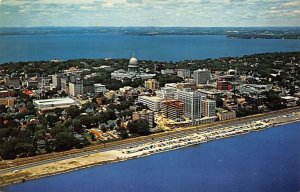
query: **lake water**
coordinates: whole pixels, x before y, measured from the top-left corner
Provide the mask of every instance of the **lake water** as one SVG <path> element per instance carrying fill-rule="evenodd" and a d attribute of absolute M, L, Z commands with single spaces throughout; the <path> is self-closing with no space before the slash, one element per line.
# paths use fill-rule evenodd
<path fill-rule="evenodd" d="M 213 192 L 227 191 L 234 192 L 264 192 L 268 191 L 277 192 L 300 192 L 300 123 L 293 123 L 269 129 L 240 136 L 214 141 L 196 146 L 159 154 L 138 159 L 117 163 L 94 167 L 59 175 L 26 182 L 9 186 L 3 190 L 9 192 L 29 192 L 36 191 L 51 192 L 55 191 L 62 192 L 70 191 L 74 192 L 91 191 L 95 191 L 118 192 L 116 191 L 145 192 L 161 191 L 168 192 L 179 192 L 183 191 L 192 192 L 206 191 Z"/>
<path fill-rule="evenodd" d="M 85 33 L 83 34 L 60 34 L 28 35 L 12 35 L 0 36 L 0 63 L 15 61 L 50 60 L 55 59 L 61 59 L 65 60 L 79 58 L 129 58 L 133 50 L 139 59 L 144 59 L 162 61 L 172 61 L 196 59 L 216 58 L 228 56 L 242 56 L 256 53 L 275 52 L 300 51 L 300 40 L 268 39 L 229 39 L 222 35 L 192 36 L 186 35 L 172 35 L 150 36 L 124 35 L 117 33 Z"/>

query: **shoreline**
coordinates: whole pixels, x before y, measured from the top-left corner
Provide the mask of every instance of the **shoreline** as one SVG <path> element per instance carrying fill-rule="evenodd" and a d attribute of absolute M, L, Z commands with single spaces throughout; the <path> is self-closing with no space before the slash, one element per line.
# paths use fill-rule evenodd
<path fill-rule="evenodd" d="M 256 131 L 261 131 L 269 128 L 273 128 L 282 125 L 300 122 L 300 111 L 291 115 L 276 116 L 271 118 L 266 118 L 262 120 L 257 120 L 250 123 L 245 123 L 234 127 L 232 126 L 223 126 L 225 127 L 209 131 L 191 133 L 187 133 L 183 136 L 160 140 L 158 137 L 157 140 L 132 147 L 123 149 L 106 151 L 88 155 L 81 157 L 77 157 L 45 164 L 32 167 L 14 172 L 0 174 L 0 187 L 3 187 L 12 184 L 23 182 L 29 180 L 52 176 L 95 166 L 103 165 L 118 162 L 145 157 L 159 153 L 166 152 L 212 141 L 242 135 Z"/>

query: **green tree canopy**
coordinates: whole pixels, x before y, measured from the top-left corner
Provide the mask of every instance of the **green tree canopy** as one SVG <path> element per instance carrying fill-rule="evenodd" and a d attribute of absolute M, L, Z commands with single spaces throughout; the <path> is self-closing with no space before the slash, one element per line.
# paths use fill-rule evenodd
<path fill-rule="evenodd" d="M 127 127 L 129 131 L 129 133 L 134 134 L 142 135 L 146 135 L 150 134 L 150 129 L 148 121 L 144 119 L 140 119 L 138 120 L 134 120 L 129 122 L 127 126 Z"/>

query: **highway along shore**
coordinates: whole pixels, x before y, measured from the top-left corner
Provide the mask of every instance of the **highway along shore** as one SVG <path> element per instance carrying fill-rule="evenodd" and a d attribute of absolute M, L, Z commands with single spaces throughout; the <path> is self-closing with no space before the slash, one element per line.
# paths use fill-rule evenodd
<path fill-rule="evenodd" d="M 277 111 L 270 112 L 222 122 L 218 122 L 192 127 L 181 128 L 166 132 L 155 134 L 148 136 L 129 139 L 110 143 L 103 145 L 96 145 L 82 149 L 78 149 L 59 153 L 54 153 L 32 157 L 0 162 L 0 186 L 16 183 L 38 178 L 62 173 L 92 166 L 121 161 L 142 157 L 158 153 L 203 143 L 215 140 L 249 133 L 255 131 L 260 131 L 278 125 L 300 121 L 300 107 L 295 107 Z"/>

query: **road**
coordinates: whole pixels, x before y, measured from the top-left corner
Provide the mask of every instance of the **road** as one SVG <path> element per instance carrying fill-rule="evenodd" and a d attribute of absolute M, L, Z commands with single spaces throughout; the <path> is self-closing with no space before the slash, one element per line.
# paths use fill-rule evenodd
<path fill-rule="evenodd" d="M 183 128 L 168 132 L 165 132 L 144 137 L 137 138 L 133 141 L 128 139 L 128 143 L 126 140 L 121 141 L 124 143 L 119 144 L 118 142 L 114 142 L 104 145 L 89 147 L 89 149 L 84 149 L 77 153 L 69 154 L 68 151 L 64 152 L 62 156 L 55 156 L 55 155 L 48 159 L 42 160 L 20 165 L 15 165 L 11 167 L 3 169 L 0 169 L 0 174 L 11 172 L 15 170 L 20 170 L 50 163 L 54 162 L 78 157 L 81 157 L 101 152 L 104 152 L 114 150 L 118 150 L 150 142 L 154 140 L 160 140 L 169 139 L 182 136 L 189 134 L 196 133 L 200 133 L 209 130 L 214 130 L 231 126 L 237 126 L 256 121 L 283 115 L 289 114 L 293 112 L 300 112 L 300 107 L 288 110 L 275 112 L 273 112 L 270 114 L 266 114 L 257 116 L 253 116 L 223 123 L 221 122 L 216 123 L 212 123 L 212 125 L 208 127 L 203 125 L 192 127 L 187 128 Z M 13 163 L 18 164 L 17 159 Z"/>

